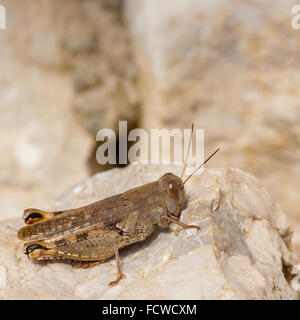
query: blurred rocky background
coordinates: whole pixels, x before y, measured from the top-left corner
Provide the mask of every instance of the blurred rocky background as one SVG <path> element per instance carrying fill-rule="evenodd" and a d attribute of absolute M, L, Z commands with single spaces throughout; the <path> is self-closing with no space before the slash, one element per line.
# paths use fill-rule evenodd
<path fill-rule="evenodd" d="M 2 206 L 0 219 L 22 215 L 25 207 L 45 207 L 61 194 L 93 173 L 110 167 L 103 168 L 96 163 L 96 132 L 103 127 L 118 130 L 118 120 L 128 120 L 128 128 L 189 128 L 192 121 L 197 128 L 205 128 L 205 151 L 207 155 L 218 146 L 223 149 L 208 167 L 238 167 L 257 176 L 285 211 L 295 232 L 294 244 L 300 256 L 300 37 L 300 31 L 291 27 L 291 10 L 298 0 L 184 0 L 1 0 L 7 11 L 7 30 L 0 30 L 0 202 Z"/>

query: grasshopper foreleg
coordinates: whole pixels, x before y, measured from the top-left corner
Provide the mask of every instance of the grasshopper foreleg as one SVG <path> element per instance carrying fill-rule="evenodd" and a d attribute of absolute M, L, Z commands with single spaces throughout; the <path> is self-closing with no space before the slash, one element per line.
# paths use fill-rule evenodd
<path fill-rule="evenodd" d="M 195 229 L 200 230 L 200 227 L 196 225 L 189 225 L 181 222 L 176 219 L 166 215 L 163 215 L 162 217 L 167 220 L 176 224 L 179 225 L 185 229 L 190 229 L 194 228 Z"/>

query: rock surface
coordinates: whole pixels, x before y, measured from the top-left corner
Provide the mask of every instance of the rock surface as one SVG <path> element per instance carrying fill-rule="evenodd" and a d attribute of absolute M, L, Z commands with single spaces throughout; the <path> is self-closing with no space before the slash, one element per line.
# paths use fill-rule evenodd
<path fill-rule="evenodd" d="M 89 269 L 75 269 L 70 265 L 59 263 L 43 265 L 31 263 L 23 252 L 23 245 L 16 237 L 17 229 L 23 225 L 21 218 L 2 221 L 0 228 L 0 299 L 7 299 L 296 299 L 299 275 L 296 258 L 291 250 L 291 234 L 286 217 L 278 205 L 274 202 L 256 178 L 238 169 L 205 169 L 202 174 L 192 177 L 186 185 L 187 207 L 182 213 L 181 220 L 187 223 L 200 225 L 201 230 L 184 230 L 173 224 L 168 231 L 156 232 L 146 241 L 121 250 L 122 269 L 126 276 L 117 286 L 111 288 L 106 285 L 116 277 L 115 260 L 111 259 L 104 263 Z M 180 174 L 181 167 L 130 166 L 124 169 L 116 169 L 98 174 L 76 186 L 54 203 L 51 209 L 62 209 L 80 206 L 127 190 L 133 187 L 152 181 L 168 171 Z"/>
<path fill-rule="evenodd" d="M 72 4 L 72 13 L 68 5 L 64 5 L 62 18 L 71 17 L 71 24 L 68 19 L 69 26 L 66 31 L 64 22 L 62 25 L 63 42 L 68 53 L 73 75 L 74 99 L 74 110 L 81 120 L 85 128 L 94 135 L 102 128 L 111 128 L 118 132 L 118 120 L 127 120 L 129 129 L 135 126 L 138 118 L 138 93 L 136 88 L 135 69 L 130 49 L 130 43 L 127 29 L 124 25 L 121 16 L 121 0 L 114 1 L 115 5 L 109 0 L 93 0 L 85 2 L 74 0 Z M 78 42 L 82 45 L 77 50 Z"/>
<path fill-rule="evenodd" d="M 71 76 L 65 69 L 65 59 L 61 48 L 59 34 L 56 27 L 57 21 L 57 9 L 60 1 L 50 1 L 39 0 L 31 2 L 5 0 L 0 3 L 5 6 L 7 13 L 7 27 L 5 31 L 1 30 L 0 37 L 0 111 L 0 146 L 2 155 L 0 159 L 0 201 L 3 209 L 0 214 L 0 220 L 19 216 L 24 207 L 33 205 L 42 206 L 55 200 L 60 194 L 88 176 L 88 169 L 86 165 L 91 152 L 94 137 L 89 136 L 74 114 L 72 106 L 72 91 Z"/>
<path fill-rule="evenodd" d="M 88 176 L 90 172 L 90 162 L 99 169 L 94 150 L 96 146 L 96 133 L 99 129 L 107 127 L 117 129 L 118 119 L 127 119 L 132 127 L 137 117 L 137 96 L 134 83 L 134 66 L 131 62 L 126 29 L 118 16 L 120 9 L 109 6 L 106 0 L 81 1 L 39 0 L 26 2 L 17 0 L 2 0 L 1 5 L 5 6 L 7 13 L 7 29 L 0 32 L 0 146 L 2 153 L 0 160 L 0 200 L 3 209 L 0 214 L 0 220 L 19 216 L 24 207 L 41 206 L 53 201 L 60 194 Z"/>

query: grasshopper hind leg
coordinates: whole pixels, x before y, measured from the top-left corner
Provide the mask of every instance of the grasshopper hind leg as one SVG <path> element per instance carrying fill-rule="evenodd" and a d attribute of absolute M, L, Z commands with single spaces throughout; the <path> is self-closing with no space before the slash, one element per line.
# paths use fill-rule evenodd
<path fill-rule="evenodd" d="M 81 268 L 86 268 L 94 266 L 103 262 L 107 259 L 114 256 L 116 257 L 117 271 L 117 279 L 109 283 L 109 285 L 116 285 L 124 276 L 121 271 L 121 264 L 118 250 L 122 247 L 123 237 L 117 232 L 105 229 L 95 229 L 87 232 L 81 232 L 70 235 L 62 239 L 56 240 L 51 242 L 47 242 L 43 240 L 25 243 L 24 250 L 30 260 L 39 262 L 44 261 L 55 262 L 61 260 L 71 263 L 74 267 Z"/>
<path fill-rule="evenodd" d="M 73 267 L 77 268 L 81 268 L 85 269 L 99 264 L 105 262 L 105 259 L 101 260 L 93 261 L 75 260 L 71 259 L 69 260 L 61 256 L 56 254 L 53 250 L 47 248 L 43 241 L 39 241 L 34 243 L 26 244 L 24 250 L 25 252 L 31 260 L 38 262 L 44 263 L 49 262 L 63 262 L 61 261 L 69 262 Z"/>

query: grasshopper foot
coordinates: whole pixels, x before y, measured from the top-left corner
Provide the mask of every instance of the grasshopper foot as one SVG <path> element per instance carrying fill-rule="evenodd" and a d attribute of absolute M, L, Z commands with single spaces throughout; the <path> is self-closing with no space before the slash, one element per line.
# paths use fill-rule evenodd
<path fill-rule="evenodd" d="M 195 229 L 200 230 L 200 228 L 201 227 L 197 226 L 190 224 L 182 225 L 181 223 L 181 227 L 184 229 Z"/>
<path fill-rule="evenodd" d="M 200 230 L 200 227 L 196 225 L 189 225 L 182 223 L 178 224 L 185 229 L 195 229 Z"/>
<path fill-rule="evenodd" d="M 107 285 L 109 286 L 113 286 L 118 284 L 121 279 L 126 278 L 126 276 L 125 275 L 121 273 L 122 274 L 118 275 L 117 279 L 113 281 L 112 281 Z"/>

